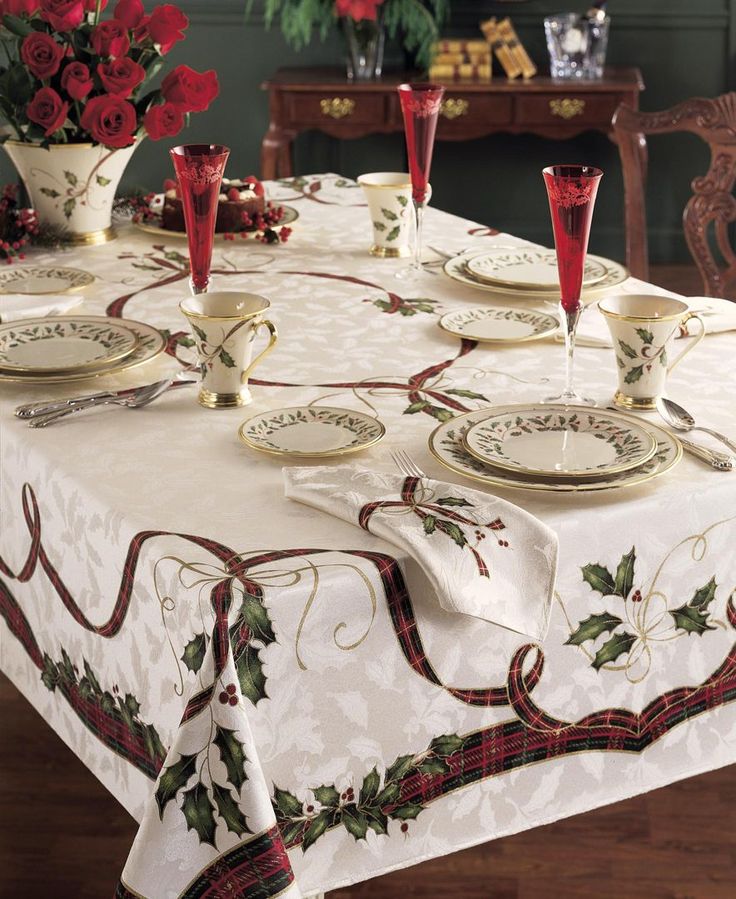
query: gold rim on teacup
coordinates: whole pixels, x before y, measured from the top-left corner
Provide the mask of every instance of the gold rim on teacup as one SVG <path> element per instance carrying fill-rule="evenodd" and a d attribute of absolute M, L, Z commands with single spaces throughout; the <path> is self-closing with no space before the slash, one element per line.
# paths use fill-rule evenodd
<path fill-rule="evenodd" d="M 627 321 L 667 321 L 680 319 L 690 311 L 688 305 L 682 301 L 674 298 L 651 294 L 616 294 L 601 299 L 597 305 L 602 314 L 617 319 Z M 621 312 L 608 308 L 608 304 L 620 301 L 640 302 L 653 300 L 665 304 L 676 305 L 678 310 L 663 315 L 656 312 L 645 314 L 637 314 Z M 689 317 L 693 316 L 692 312 Z"/>

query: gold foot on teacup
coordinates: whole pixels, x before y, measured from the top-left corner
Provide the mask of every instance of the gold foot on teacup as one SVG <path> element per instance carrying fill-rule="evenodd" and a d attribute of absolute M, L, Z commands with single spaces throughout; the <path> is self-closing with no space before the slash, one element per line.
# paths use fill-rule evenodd
<path fill-rule="evenodd" d="M 198 402 L 203 406 L 207 408 L 214 409 L 235 408 L 247 405 L 252 402 L 252 396 L 248 387 L 243 387 L 238 393 L 223 393 L 213 392 L 201 387 L 198 397 Z"/>
<path fill-rule="evenodd" d="M 85 232 L 68 232 L 65 239 L 71 244 L 77 246 L 90 246 L 103 244 L 116 238 L 117 234 L 114 228 L 111 226 L 101 230 Z"/>
<path fill-rule="evenodd" d="M 625 394 L 620 391 L 616 391 L 613 401 L 616 406 L 626 409 L 636 411 L 650 411 L 656 409 L 656 397 L 632 397 Z"/>

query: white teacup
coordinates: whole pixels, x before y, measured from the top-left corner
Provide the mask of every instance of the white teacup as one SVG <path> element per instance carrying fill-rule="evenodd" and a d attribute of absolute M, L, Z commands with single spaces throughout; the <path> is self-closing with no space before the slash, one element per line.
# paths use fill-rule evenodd
<path fill-rule="evenodd" d="M 605 316 L 613 341 L 618 371 L 618 389 L 614 397 L 615 404 L 625 408 L 643 410 L 656 408 L 656 399 L 664 393 L 667 375 L 705 335 L 705 326 L 701 318 L 690 310 L 686 303 L 676 299 L 654 295 L 631 295 L 610 295 L 598 303 L 599 310 Z M 685 342 L 684 349 L 674 355 L 674 341 L 681 329 L 690 319 L 700 323 L 700 333 Z"/>
<path fill-rule="evenodd" d="M 411 256 L 411 238 L 413 223 L 412 190 L 409 173 L 385 172 L 378 172 L 361 175 L 357 179 L 365 194 L 373 227 L 373 244 L 369 250 L 373 256 L 397 258 Z"/>
<path fill-rule="evenodd" d="M 263 317 L 270 304 L 269 300 L 261 296 L 244 292 L 225 291 L 200 294 L 187 298 L 180 303 L 180 309 L 190 322 L 201 368 L 201 386 L 198 398 L 200 404 L 209 408 L 226 408 L 242 406 L 250 403 L 252 398 L 248 386 L 248 378 L 253 369 L 273 347 L 277 339 L 277 331 L 273 323 Z M 260 327 L 265 327 L 270 333 L 270 339 L 265 349 L 252 360 L 253 343 Z"/>

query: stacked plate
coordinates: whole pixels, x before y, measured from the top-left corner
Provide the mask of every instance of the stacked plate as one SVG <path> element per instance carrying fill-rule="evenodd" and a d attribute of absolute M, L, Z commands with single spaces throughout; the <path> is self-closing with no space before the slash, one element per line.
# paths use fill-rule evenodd
<path fill-rule="evenodd" d="M 163 351 L 165 344 L 164 336 L 156 328 L 139 322 L 102 316 L 66 316 L 18 320 L 0 326 L 0 381 L 13 381 L 31 383 L 42 383 L 81 380 L 119 372 L 140 364 L 153 358 Z"/>
<path fill-rule="evenodd" d="M 677 439 L 663 429 L 622 414 L 585 407 L 540 404 L 496 407 L 463 414 L 441 425 L 430 435 L 429 448 L 437 460 L 452 471 L 493 486 L 564 492 L 596 491 L 640 484 L 663 474 L 679 462 L 683 451 Z"/>
<path fill-rule="evenodd" d="M 556 252 L 546 249 L 521 247 L 513 250 L 489 250 L 456 256 L 445 263 L 444 271 L 452 279 L 462 284 L 494 294 L 500 297 L 559 302 L 559 285 Z M 588 255 L 584 271 L 583 290 L 583 302 L 591 301 L 625 281 L 629 276 L 627 269 L 618 263 L 601 257 Z"/>

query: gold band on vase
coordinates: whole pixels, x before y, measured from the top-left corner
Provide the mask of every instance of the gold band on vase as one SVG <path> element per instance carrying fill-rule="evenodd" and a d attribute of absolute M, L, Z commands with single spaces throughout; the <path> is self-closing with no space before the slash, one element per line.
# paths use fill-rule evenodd
<path fill-rule="evenodd" d="M 652 410 L 656 409 L 656 397 L 632 397 L 617 389 L 613 399 L 616 406 L 630 410 L 639 411 Z"/>
<path fill-rule="evenodd" d="M 407 246 L 393 247 L 385 247 L 375 244 L 370 247 L 370 255 L 381 258 L 405 258 L 411 256 L 411 248 Z"/>
<path fill-rule="evenodd" d="M 71 244 L 75 246 L 85 246 L 100 245 L 109 242 L 117 237 L 117 233 L 112 225 L 104 229 L 86 232 L 69 232 L 65 235 L 65 239 Z"/>

